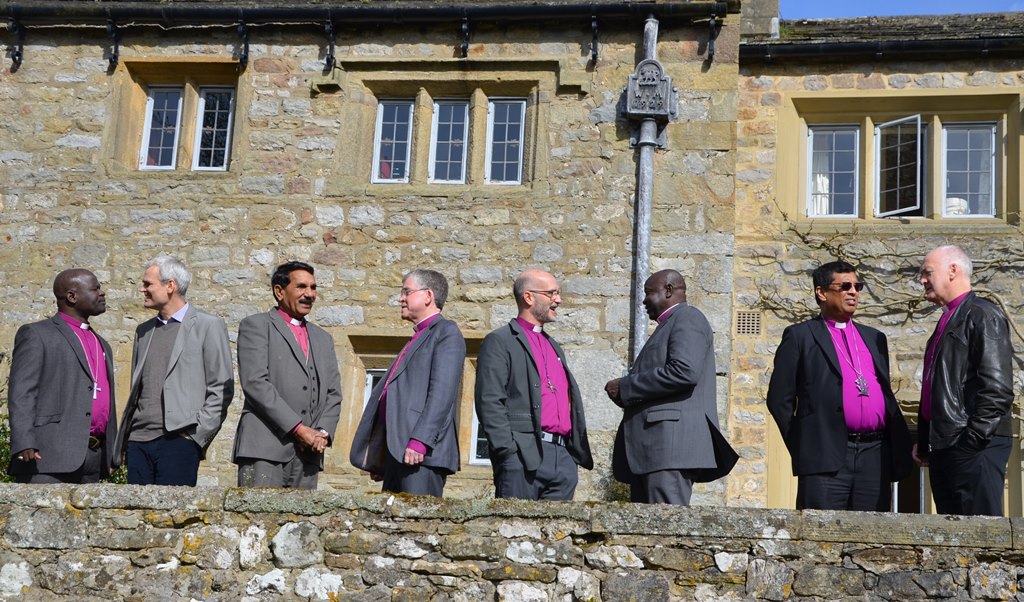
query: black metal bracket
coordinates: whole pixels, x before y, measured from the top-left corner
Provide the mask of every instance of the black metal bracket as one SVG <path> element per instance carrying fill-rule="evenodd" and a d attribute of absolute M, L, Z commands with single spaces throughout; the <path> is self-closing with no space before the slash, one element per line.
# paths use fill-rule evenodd
<path fill-rule="evenodd" d="M 246 23 L 243 21 L 238 23 L 237 30 L 239 37 L 241 46 L 238 59 L 240 68 L 242 70 L 246 69 L 249 58 L 249 31 Z"/>
<path fill-rule="evenodd" d="M 712 15 L 709 21 L 709 32 L 708 53 L 707 62 L 713 62 L 715 54 L 715 41 L 720 33 L 721 27 L 717 20 L 716 16 Z"/>
<path fill-rule="evenodd" d="M 8 18 L 8 30 L 17 36 L 17 45 L 11 52 L 12 66 L 11 71 L 16 71 L 22 64 L 24 56 L 24 43 L 26 34 L 24 26 L 14 17 Z"/>
<path fill-rule="evenodd" d="M 112 47 L 110 55 L 107 57 L 108 63 L 108 70 L 112 72 L 117 67 L 119 59 L 120 32 L 115 21 L 111 19 L 107 21 L 106 28 L 107 33 L 112 42 Z"/>
<path fill-rule="evenodd" d="M 461 48 L 461 54 L 462 58 L 467 58 L 468 56 L 469 38 L 470 36 L 468 16 L 464 15 L 462 19 L 461 28 L 462 40 L 460 48 Z"/>
<path fill-rule="evenodd" d="M 596 14 L 593 13 L 591 23 L 592 36 L 591 51 L 591 60 L 596 65 L 598 58 L 598 20 Z"/>
<path fill-rule="evenodd" d="M 324 30 L 328 40 L 328 50 L 325 59 L 325 73 L 333 70 L 336 64 L 335 49 L 336 40 L 334 27 L 332 22 L 329 20 L 324 23 Z"/>

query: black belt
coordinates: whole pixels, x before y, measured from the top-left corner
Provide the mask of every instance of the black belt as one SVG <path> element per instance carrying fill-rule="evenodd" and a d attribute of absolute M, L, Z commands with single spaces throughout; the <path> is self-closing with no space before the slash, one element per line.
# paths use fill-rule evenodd
<path fill-rule="evenodd" d="M 848 441 L 856 443 L 863 443 L 881 441 L 885 436 L 885 431 L 873 431 L 871 432 L 852 432 L 848 434 Z"/>
<path fill-rule="evenodd" d="M 568 437 L 562 435 L 550 433 L 542 431 L 541 434 L 541 440 L 545 442 L 549 442 L 566 448 L 568 441 Z"/>
<path fill-rule="evenodd" d="M 103 445 L 105 437 L 99 437 L 90 435 L 88 442 L 88 449 L 93 450 L 99 449 Z"/>

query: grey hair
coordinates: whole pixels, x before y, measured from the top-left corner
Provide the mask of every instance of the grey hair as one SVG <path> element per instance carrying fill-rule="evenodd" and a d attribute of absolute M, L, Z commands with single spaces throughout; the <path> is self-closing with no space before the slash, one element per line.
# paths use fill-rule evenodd
<path fill-rule="evenodd" d="M 175 280 L 179 294 L 183 297 L 185 296 L 191 280 L 190 272 L 182 261 L 176 257 L 168 255 L 163 255 L 155 258 L 148 262 L 144 266 L 146 270 L 153 266 L 158 266 L 159 270 L 159 277 L 161 281 Z"/>
<path fill-rule="evenodd" d="M 970 258 L 962 248 L 956 245 L 944 245 L 938 247 L 934 250 L 939 252 L 940 256 L 944 259 L 944 265 L 958 265 L 969 279 L 973 273 L 973 264 Z"/>
<path fill-rule="evenodd" d="M 415 269 L 404 276 L 403 281 L 411 278 L 420 286 L 431 290 L 434 297 L 434 303 L 439 310 L 443 309 L 447 299 L 448 293 L 448 283 L 444 275 L 437 271 L 426 269 Z"/>

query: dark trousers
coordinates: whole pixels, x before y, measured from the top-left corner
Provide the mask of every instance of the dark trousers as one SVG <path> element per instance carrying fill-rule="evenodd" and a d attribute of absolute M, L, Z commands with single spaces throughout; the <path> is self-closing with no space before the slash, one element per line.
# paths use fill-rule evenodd
<path fill-rule="evenodd" d="M 16 481 L 20 483 L 37 484 L 57 484 L 61 483 L 76 484 L 97 483 L 100 479 L 100 475 L 104 460 L 104 447 L 102 443 L 94 448 L 88 448 L 82 465 L 74 471 L 67 473 L 49 473 L 21 474 L 16 476 Z"/>
<path fill-rule="evenodd" d="M 1011 438 L 1006 436 L 993 436 L 986 447 L 980 450 L 958 444 L 950 448 L 930 451 L 929 468 L 930 481 L 937 512 L 943 514 L 1003 516 L 1003 495 L 1006 470 L 1011 448 Z"/>
<path fill-rule="evenodd" d="M 173 485 L 196 486 L 201 449 L 192 439 L 175 433 L 171 433 L 150 441 L 140 442 L 129 441 L 127 448 L 127 479 L 129 484 L 154 485 Z"/>
<path fill-rule="evenodd" d="M 630 485 L 630 491 L 631 501 L 635 503 L 659 503 L 688 506 L 689 505 L 692 493 L 692 480 L 686 471 L 676 469 L 659 471 L 643 474 L 633 475 Z"/>
<path fill-rule="evenodd" d="M 305 462 L 298 454 L 292 460 L 285 462 L 275 462 L 250 458 L 241 458 L 237 460 L 238 468 L 237 483 L 239 487 L 273 487 L 300 488 L 314 490 L 318 487 L 319 463 Z"/>
<path fill-rule="evenodd" d="M 496 498 L 505 498 L 539 500 L 572 500 L 578 481 L 578 467 L 564 446 L 545 441 L 541 442 L 542 450 L 541 465 L 534 471 L 526 471 L 518 453 L 513 453 L 503 458 L 492 458 Z"/>
<path fill-rule="evenodd" d="M 844 465 L 837 472 L 806 475 L 799 476 L 796 503 L 796 509 L 812 509 L 886 512 L 891 510 L 891 447 L 887 439 L 868 442 L 847 442 Z"/>
<path fill-rule="evenodd" d="M 384 470 L 382 488 L 382 492 L 403 493 L 415 495 L 426 495 L 442 497 L 447 475 L 443 469 L 422 465 L 408 465 L 397 461 L 391 455 L 387 453 L 387 463 Z"/>

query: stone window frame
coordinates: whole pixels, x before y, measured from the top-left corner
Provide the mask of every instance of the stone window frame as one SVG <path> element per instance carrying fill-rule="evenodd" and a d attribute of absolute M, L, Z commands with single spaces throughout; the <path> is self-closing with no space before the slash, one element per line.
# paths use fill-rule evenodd
<path fill-rule="evenodd" d="M 524 158 L 531 155 L 527 149 L 533 142 L 529 133 L 532 120 L 536 120 L 536 111 L 531 110 L 531 99 L 528 92 L 518 95 L 498 94 L 490 96 L 486 86 L 473 86 L 465 97 L 445 94 L 443 85 L 436 96 L 425 87 L 420 87 L 414 97 L 381 96 L 377 102 L 370 180 L 371 184 L 394 184 L 463 185 L 476 182 L 486 186 L 519 186 L 528 183 L 528 175 L 532 173 Z M 524 108 L 519 145 L 519 178 L 515 181 L 496 181 L 490 179 L 490 167 L 493 133 L 492 107 L 494 101 L 521 102 Z M 380 177 L 381 117 L 384 104 L 411 102 L 413 115 L 409 135 L 407 172 L 404 178 L 389 179 Z M 459 178 L 453 179 L 436 177 L 438 138 L 438 118 L 441 104 L 464 104 L 466 133 L 463 146 L 461 173 Z"/>
<path fill-rule="evenodd" d="M 905 226 L 971 222 L 980 226 L 1016 223 L 1020 206 L 1021 128 L 1018 116 L 1022 95 L 1001 89 L 982 89 L 969 91 L 932 90 L 914 91 L 869 91 L 795 92 L 784 96 L 780 106 L 777 139 L 776 197 L 782 210 L 800 221 L 833 224 L 894 224 Z M 945 192 L 943 135 L 925 135 L 925 183 L 922 216 L 877 217 L 877 189 L 875 145 L 877 125 L 903 117 L 920 114 L 922 123 L 930 132 L 943 132 L 944 126 L 968 124 L 991 123 L 996 125 L 996 139 L 1002 141 L 995 163 L 994 190 L 994 215 L 950 215 L 939 198 Z M 835 126 L 854 125 L 859 135 L 856 215 L 814 216 L 811 209 L 810 129 L 816 126 Z"/>
<path fill-rule="evenodd" d="M 185 172 L 219 173 L 231 171 L 231 165 L 236 159 L 240 122 L 233 113 L 242 105 L 238 61 L 233 59 L 201 57 L 179 59 L 162 57 L 135 57 L 121 60 L 115 72 L 115 91 L 112 129 L 113 133 L 106 152 L 113 167 L 143 174 Z M 143 145 L 148 126 L 150 89 L 175 88 L 182 90 L 173 165 L 156 168 L 145 165 Z M 198 167 L 199 144 L 202 133 L 203 92 L 209 89 L 232 90 L 229 137 L 224 167 Z"/>

